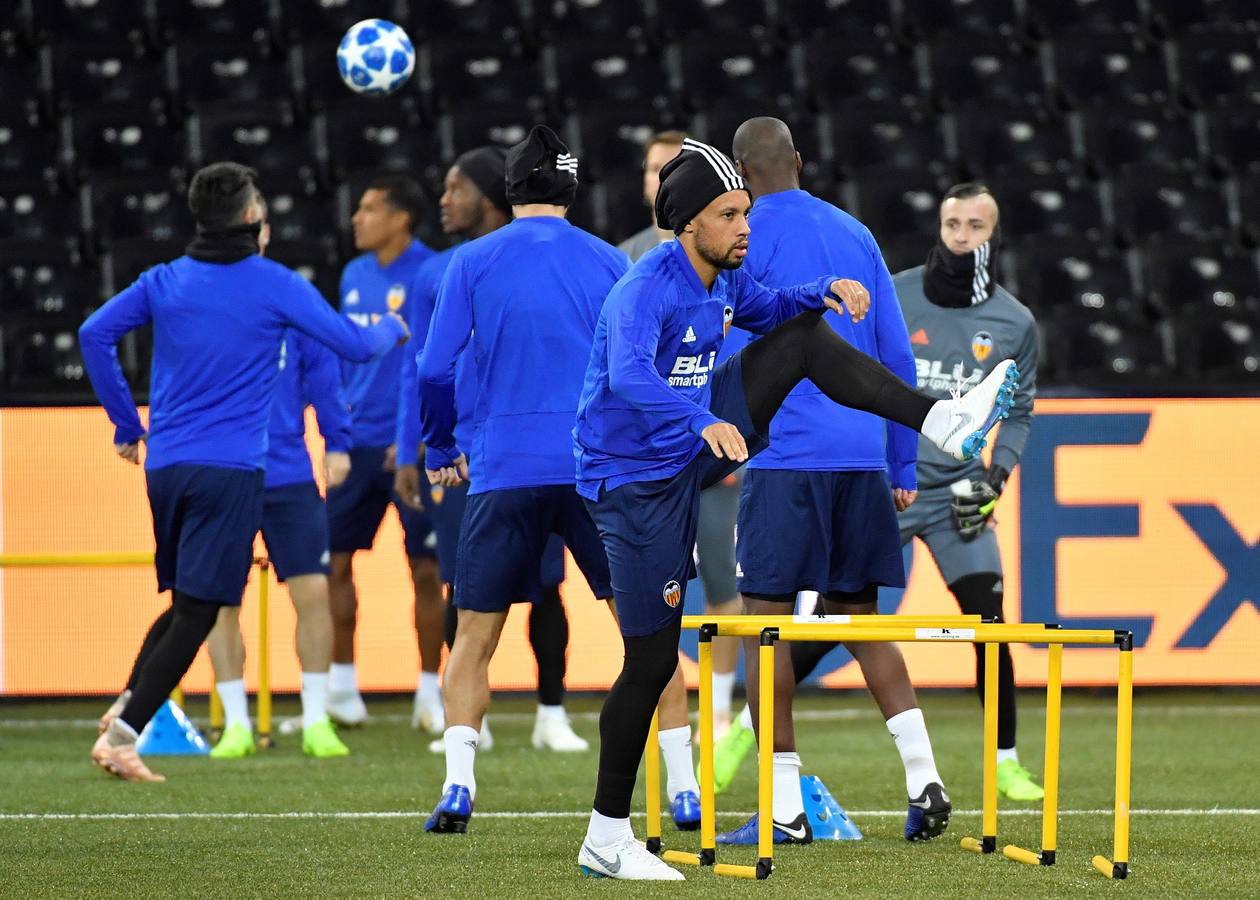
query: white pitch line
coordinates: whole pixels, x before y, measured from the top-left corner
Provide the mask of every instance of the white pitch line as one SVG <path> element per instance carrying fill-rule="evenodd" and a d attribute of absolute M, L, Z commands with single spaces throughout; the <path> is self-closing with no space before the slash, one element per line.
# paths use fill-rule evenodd
<path fill-rule="evenodd" d="M 1196 705 L 1144 705 L 1139 700 L 1135 707 L 1135 716 L 1217 715 L 1230 716 L 1245 716 L 1260 715 L 1260 704 Z M 97 728 L 98 720 L 94 718 L 0 718 L 0 729 L 79 728 Z M 879 717 L 877 710 L 851 709 L 807 709 L 795 711 L 794 718 L 798 721 L 838 721 L 875 719 Z M 1115 715 L 1114 706 L 1104 705 L 1073 708 L 1069 705 L 1064 707 L 1063 715 Z M 532 723 L 536 719 L 535 713 L 492 713 L 490 721 Z M 368 727 L 373 723 L 391 724 L 410 723 L 410 714 L 374 714 L 369 716 Z M 597 721 L 599 712 L 573 712 L 568 715 L 574 721 Z M 951 715 L 954 710 L 932 710 L 932 716 Z M 207 723 L 206 718 L 193 716 L 191 721 L 204 727 Z M 1027 710 L 1031 715 L 1044 715 L 1044 707 Z M 974 712 L 958 710 L 957 714 L 970 716 Z M 277 717 L 278 722 L 285 717 Z"/>
<path fill-rule="evenodd" d="M 187 820 L 305 820 L 316 819 L 367 820 L 414 819 L 426 818 L 430 813 L 422 811 L 298 811 L 266 813 L 225 812 L 81 813 L 1 813 L 0 821 L 44 821 Z M 1132 809 L 1130 815 L 1191 817 L 1206 816 L 1260 816 L 1260 808 L 1177 808 L 1171 809 Z M 517 812 L 493 811 L 476 813 L 476 819 L 578 819 L 590 817 L 590 810 L 580 811 L 527 811 Z M 847 812 L 852 819 L 901 817 L 906 815 L 906 810 L 852 810 Z M 1107 808 L 1093 809 L 1068 809 L 1059 811 L 1059 816 L 1111 816 L 1114 810 Z M 1002 817 L 1039 817 L 1042 811 L 1034 809 L 1002 810 Z M 750 811 L 718 812 L 719 817 L 746 818 L 754 814 Z M 953 810 L 953 816 L 981 816 L 981 810 Z M 645 813 L 635 811 L 632 816 L 641 818 Z"/>

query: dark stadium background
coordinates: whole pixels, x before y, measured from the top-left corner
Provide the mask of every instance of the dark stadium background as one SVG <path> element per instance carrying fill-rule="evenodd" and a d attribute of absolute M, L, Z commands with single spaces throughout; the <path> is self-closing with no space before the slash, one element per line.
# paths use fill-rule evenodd
<path fill-rule="evenodd" d="M 75 336 L 83 317 L 147 266 L 179 255 L 192 230 L 183 195 L 189 174 L 205 162 L 231 158 L 260 168 L 274 229 L 272 256 L 307 273 L 333 301 L 340 267 L 353 252 L 348 223 L 363 179 L 382 168 L 414 171 L 434 199 L 420 237 L 441 247 L 436 204 L 442 172 L 458 152 L 486 142 L 512 143 L 535 121 L 558 127 L 580 159 L 582 186 L 571 220 L 615 243 L 648 224 L 640 193 L 640 141 L 659 127 L 680 127 L 727 150 L 736 125 L 751 115 L 779 115 L 791 124 L 806 165 L 804 187 L 852 211 L 874 231 L 893 271 L 920 263 L 934 237 L 938 193 L 956 180 L 990 182 L 1002 207 L 1001 281 L 1038 314 L 1044 345 L 1039 381 L 1048 393 L 1253 393 L 1260 379 L 1260 5 L 1252 0 L 382 0 L 0 0 L 0 395 L 7 404 L 92 403 Z M 384 100 L 356 97 L 338 81 L 333 48 L 346 26 L 372 16 L 403 23 L 418 45 L 417 72 L 399 94 Z M 130 336 L 120 357 L 140 396 L 148 374 L 146 337 Z"/>

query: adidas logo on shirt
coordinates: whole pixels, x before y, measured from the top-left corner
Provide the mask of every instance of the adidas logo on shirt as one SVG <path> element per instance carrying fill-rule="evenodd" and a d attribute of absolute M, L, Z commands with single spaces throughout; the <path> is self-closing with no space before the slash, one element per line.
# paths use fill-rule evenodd
<path fill-rule="evenodd" d="M 693 328 L 689 325 L 685 335 L 683 338 L 683 343 L 691 343 L 696 342 L 697 338 Z"/>

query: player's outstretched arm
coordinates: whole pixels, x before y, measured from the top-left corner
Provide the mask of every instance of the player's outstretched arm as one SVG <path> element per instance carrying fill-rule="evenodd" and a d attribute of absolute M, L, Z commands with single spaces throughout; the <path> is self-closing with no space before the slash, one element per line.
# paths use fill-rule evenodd
<path fill-rule="evenodd" d="M 139 442 L 146 433 L 117 357 L 117 342 L 130 331 L 150 322 L 152 317 L 147 286 L 148 271 L 139 279 L 100 308 L 85 321 L 79 331 L 80 346 L 89 380 L 115 428 L 114 444 L 119 455 L 130 462 L 139 463 Z"/>
<path fill-rule="evenodd" d="M 398 344 L 406 341 L 410 333 L 405 323 L 397 314 L 389 313 L 374 324 L 365 328 L 357 325 L 336 312 L 310 283 L 295 272 L 291 273 L 290 290 L 271 297 L 272 308 L 281 322 L 298 330 L 322 344 L 344 359 L 355 362 L 367 362 L 381 357 Z"/>
<path fill-rule="evenodd" d="M 353 443 L 351 420 L 347 403 L 342 390 L 340 367 L 337 358 L 329 349 L 301 334 L 294 336 L 298 351 L 303 397 L 306 403 L 314 407 L 320 432 L 325 441 L 324 475 L 327 488 L 339 487 L 348 476 L 351 466 L 349 452 Z"/>
<path fill-rule="evenodd" d="M 842 315 L 850 315 L 856 323 L 864 318 L 871 304 L 868 290 L 857 280 L 827 276 L 805 284 L 779 289 L 768 288 L 746 273 L 737 272 L 735 281 L 736 289 L 733 306 L 733 324 L 756 334 L 765 334 L 802 312 L 829 308 Z"/>

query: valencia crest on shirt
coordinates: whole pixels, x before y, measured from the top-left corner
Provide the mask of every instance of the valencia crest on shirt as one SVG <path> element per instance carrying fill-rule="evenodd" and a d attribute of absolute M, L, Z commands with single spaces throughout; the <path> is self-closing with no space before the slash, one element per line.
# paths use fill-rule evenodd
<path fill-rule="evenodd" d="M 994 339 L 991 333 L 984 331 L 980 331 L 973 336 L 971 342 L 971 348 L 973 355 L 978 362 L 983 362 L 992 354 L 994 347 Z"/>
<path fill-rule="evenodd" d="M 670 608 L 677 608 L 681 600 L 681 588 L 679 582 L 675 580 L 670 580 L 663 588 L 662 595 L 665 602 Z"/>
<path fill-rule="evenodd" d="M 400 284 L 395 284 L 390 287 L 386 297 L 387 308 L 392 312 L 397 313 L 404 305 L 406 293 L 404 285 Z"/>

